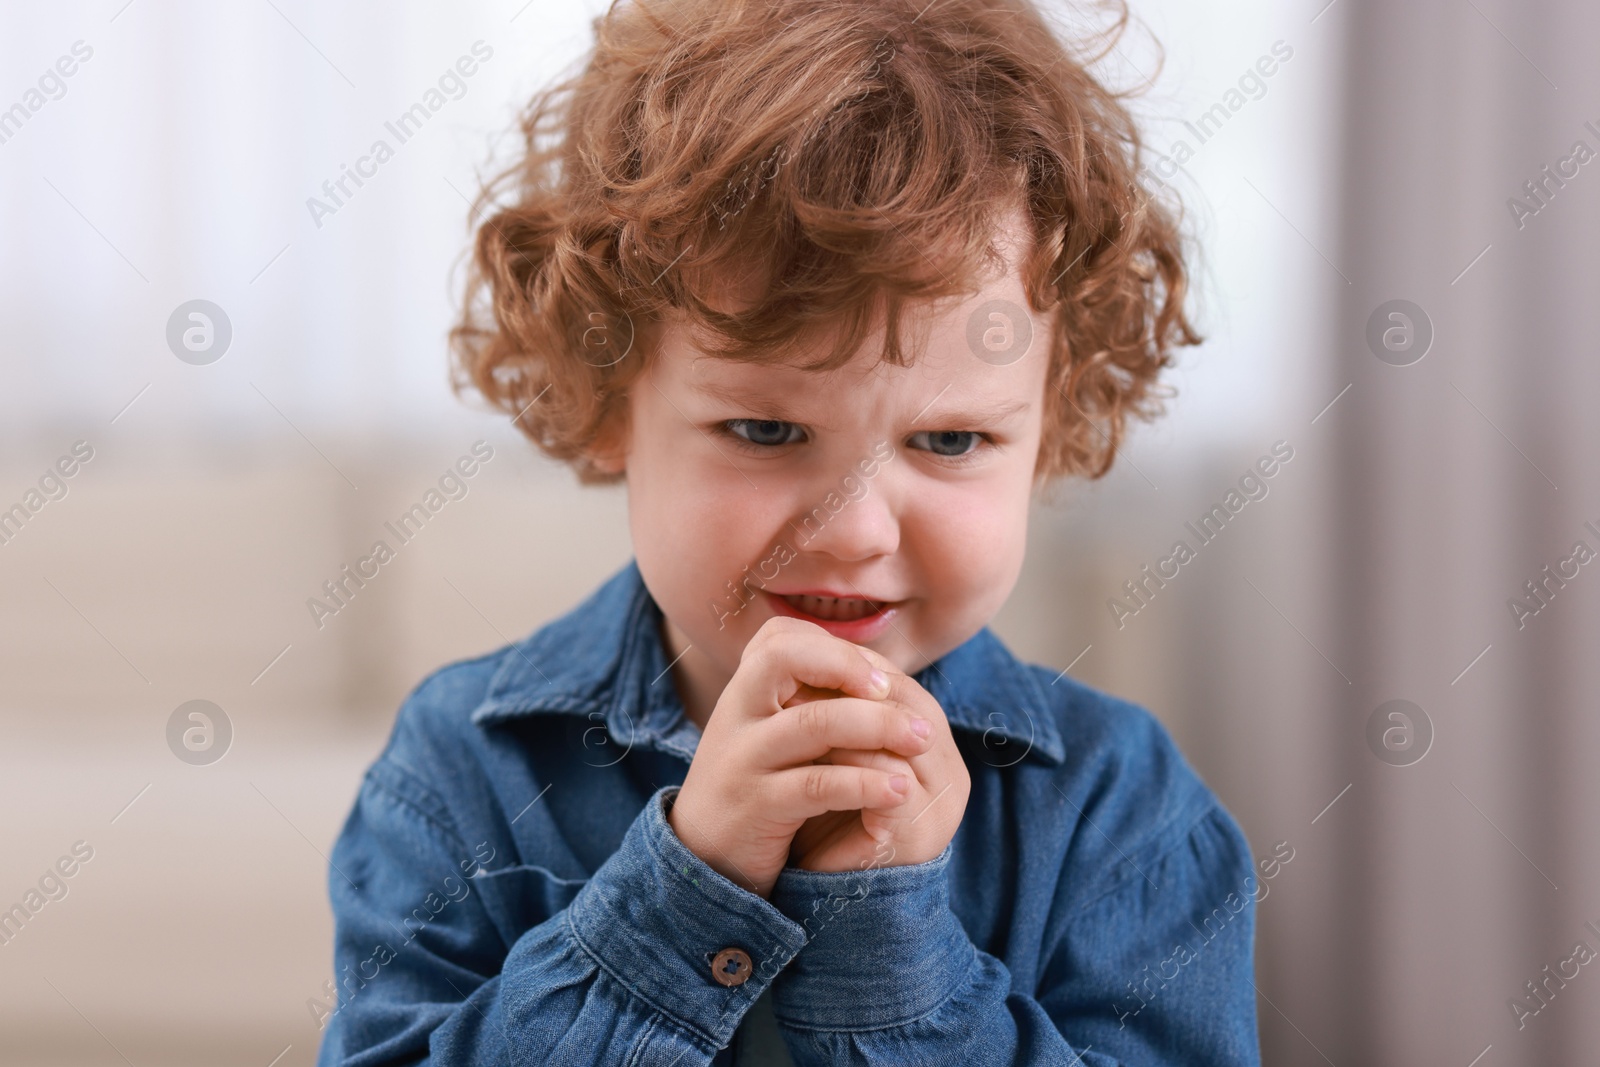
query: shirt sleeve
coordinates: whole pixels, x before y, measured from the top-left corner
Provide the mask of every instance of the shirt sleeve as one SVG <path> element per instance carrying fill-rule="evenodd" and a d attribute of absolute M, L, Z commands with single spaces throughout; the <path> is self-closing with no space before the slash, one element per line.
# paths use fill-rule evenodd
<path fill-rule="evenodd" d="M 368 773 L 330 858 L 329 885 L 335 920 L 335 980 L 339 1003 L 326 1022 L 318 1067 L 423 1064 L 440 1067 L 625 1064 L 635 1067 L 709 1065 L 751 1005 L 804 945 L 804 930 L 766 901 L 723 878 L 680 843 L 665 819 L 664 802 L 675 787 L 664 787 L 649 799 L 614 854 L 549 918 L 515 934 L 498 918 L 491 886 L 501 873 L 492 860 L 471 871 L 473 854 L 435 794 L 404 770 L 381 761 Z M 713 958 L 729 947 L 746 953 L 752 966 L 741 984 L 723 985 L 713 977 Z"/>
<path fill-rule="evenodd" d="M 952 850 L 925 864 L 837 874 L 784 870 L 771 900 L 806 930 L 808 944 L 774 984 L 774 1009 L 796 1067 L 854 1064 L 990 1065 L 1259 1067 L 1252 967 L 1255 881 L 1247 844 L 1232 817 L 1214 806 L 1146 866 L 1046 925 L 1061 932 L 1044 954 L 1037 989 L 1018 988 L 1004 962 L 975 947 L 950 907 L 946 870 Z"/>

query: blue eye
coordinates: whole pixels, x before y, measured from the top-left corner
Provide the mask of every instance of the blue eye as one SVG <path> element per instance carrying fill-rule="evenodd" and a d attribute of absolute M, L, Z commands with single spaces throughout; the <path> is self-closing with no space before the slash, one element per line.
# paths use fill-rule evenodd
<path fill-rule="evenodd" d="M 736 436 L 754 445 L 765 447 L 775 447 L 794 443 L 803 439 L 803 433 L 797 424 L 777 420 L 733 419 L 725 424 L 728 430 Z"/>
<path fill-rule="evenodd" d="M 913 434 L 911 438 L 912 446 L 941 456 L 952 457 L 962 456 L 973 451 L 981 439 L 981 435 L 973 431 L 948 431 L 926 431 Z"/>

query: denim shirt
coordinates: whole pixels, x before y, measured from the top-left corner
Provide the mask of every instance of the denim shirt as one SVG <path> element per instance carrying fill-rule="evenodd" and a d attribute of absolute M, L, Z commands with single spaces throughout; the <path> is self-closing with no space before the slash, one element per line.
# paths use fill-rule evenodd
<path fill-rule="evenodd" d="M 853 1064 L 1258 1065 L 1253 966 L 1255 869 L 1243 833 L 1149 713 L 1043 668 L 1022 664 L 986 629 L 915 676 L 944 709 L 972 779 L 968 807 L 950 846 L 928 863 L 832 873 L 785 868 L 766 900 L 725 879 L 680 843 L 665 818 L 701 737 L 677 697 L 661 635 L 661 615 L 632 562 L 571 613 L 497 653 L 447 666 L 422 682 L 401 708 L 387 746 L 365 776 L 330 858 L 337 1007 L 326 1005 L 319 1067 L 389 1064 L 683 1066 L 750 1062 L 759 1000 L 794 1065 Z M 749 956 L 742 982 L 717 981 L 712 962 L 731 948 Z"/>

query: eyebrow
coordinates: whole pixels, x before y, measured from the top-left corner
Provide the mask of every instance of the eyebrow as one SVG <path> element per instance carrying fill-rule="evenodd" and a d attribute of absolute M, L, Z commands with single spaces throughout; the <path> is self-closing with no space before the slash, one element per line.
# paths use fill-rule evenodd
<path fill-rule="evenodd" d="M 918 422 L 930 422 L 976 424 L 1001 421 L 1011 416 L 1026 410 L 1032 406 L 1028 400 L 1012 400 L 987 404 L 977 403 L 967 407 L 955 407 L 930 414 L 924 412 Z"/>
<path fill-rule="evenodd" d="M 785 401 L 759 388 L 745 388 L 709 382 L 695 384 L 694 388 L 703 395 L 724 403 L 759 411 L 780 421 L 793 422 L 805 422 L 794 409 L 789 408 Z"/>
<path fill-rule="evenodd" d="M 813 421 L 789 405 L 784 398 L 774 396 L 759 388 L 746 388 L 705 381 L 694 386 L 698 391 L 711 399 L 756 410 L 779 421 L 805 423 Z M 1018 399 L 988 403 L 976 402 L 966 406 L 953 406 L 930 413 L 924 409 L 917 421 L 919 425 L 936 424 L 967 426 L 1001 421 L 1030 408 L 1032 402 Z"/>

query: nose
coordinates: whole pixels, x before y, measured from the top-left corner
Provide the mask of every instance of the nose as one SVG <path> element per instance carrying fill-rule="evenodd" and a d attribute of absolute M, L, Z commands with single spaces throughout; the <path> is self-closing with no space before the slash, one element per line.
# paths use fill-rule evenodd
<path fill-rule="evenodd" d="M 854 473 L 813 490 L 814 495 L 805 498 L 790 525 L 798 551 L 826 554 L 845 562 L 859 562 L 893 554 L 898 548 L 901 533 L 898 510 L 889 492 L 887 472 L 881 472 L 871 480 Z"/>

